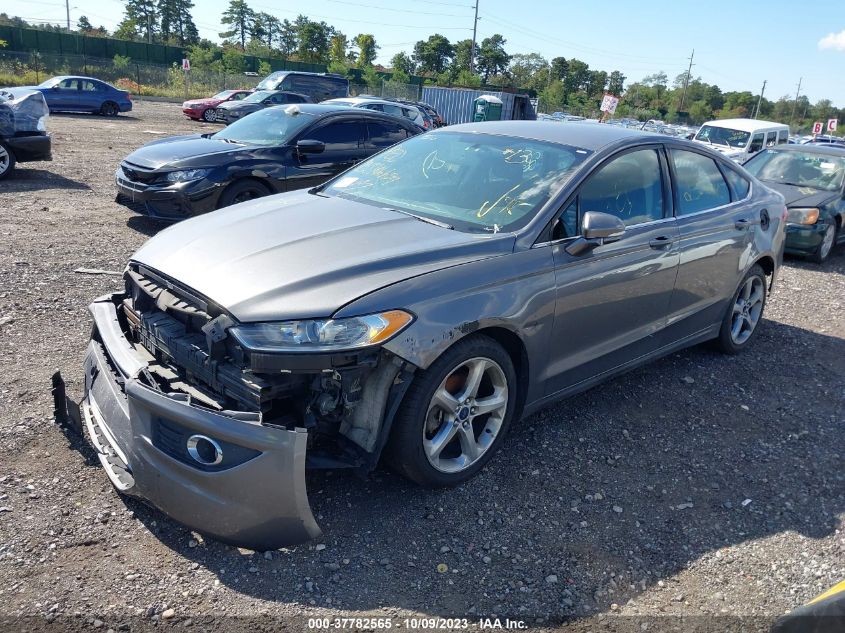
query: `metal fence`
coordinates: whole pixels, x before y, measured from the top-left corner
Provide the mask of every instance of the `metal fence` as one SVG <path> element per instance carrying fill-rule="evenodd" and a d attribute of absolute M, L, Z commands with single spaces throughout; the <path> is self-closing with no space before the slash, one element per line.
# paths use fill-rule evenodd
<path fill-rule="evenodd" d="M 222 73 L 205 70 L 193 69 L 186 74 L 176 65 L 164 65 L 119 61 L 80 55 L 55 55 L 0 51 L 0 86 L 36 85 L 49 78 L 58 75 L 78 75 L 91 76 L 108 82 L 135 95 L 167 97 L 177 99 L 205 97 L 226 89 L 252 89 L 262 77 L 240 73 Z M 381 80 L 379 85 L 350 84 L 350 95 L 369 94 L 386 97 L 395 97 L 413 100 L 419 99 L 420 86 Z"/>

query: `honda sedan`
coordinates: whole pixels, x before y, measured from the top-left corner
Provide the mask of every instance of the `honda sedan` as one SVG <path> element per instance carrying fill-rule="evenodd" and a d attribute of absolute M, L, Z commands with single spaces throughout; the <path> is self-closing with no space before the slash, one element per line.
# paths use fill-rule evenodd
<path fill-rule="evenodd" d="M 91 306 L 95 327 L 85 361 L 84 420 L 107 474 L 118 490 L 141 497 L 189 527 L 231 543 L 264 550 L 317 536 L 320 531 L 307 504 L 306 469 L 335 468 L 373 469 L 380 459 L 422 486 L 456 486 L 476 475 L 501 448 L 508 429 L 541 407 L 683 347 L 709 341 L 729 355 L 752 345 L 783 256 L 785 199 L 715 151 L 674 138 L 603 125 L 507 121 L 453 126 L 413 137 L 308 190 L 263 198 L 181 223 L 151 239 L 129 260 L 124 291 L 99 298 Z"/>

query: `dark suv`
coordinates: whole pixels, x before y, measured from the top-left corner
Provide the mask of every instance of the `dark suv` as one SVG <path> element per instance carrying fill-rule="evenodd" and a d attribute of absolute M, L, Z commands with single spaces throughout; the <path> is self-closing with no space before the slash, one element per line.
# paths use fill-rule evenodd
<path fill-rule="evenodd" d="M 267 108 L 238 120 L 217 133 L 174 137 L 154 141 L 136 150 L 123 161 L 115 174 L 119 203 L 152 217 L 173 221 L 266 195 L 318 185 L 370 155 L 420 132 L 420 128 L 411 122 L 376 112 L 339 106 L 302 104 Z"/>
<path fill-rule="evenodd" d="M 279 71 L 270 74 L 257 85 L 256 90 L 280 90 L 291 91 L 307 95 L 316 103 L 329 99 L 348 96 L 349 90 L 349 80 L 339 75 L 290 71 Z"/>

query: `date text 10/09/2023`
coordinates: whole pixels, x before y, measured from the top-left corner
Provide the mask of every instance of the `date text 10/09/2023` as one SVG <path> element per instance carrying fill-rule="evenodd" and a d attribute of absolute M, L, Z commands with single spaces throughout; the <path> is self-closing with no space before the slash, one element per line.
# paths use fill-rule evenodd
<path fill-rule="evenodd" d="M 436 631 L 441 630 L 524 630 L 528 628 L 525 621 L 507 618 L 480 618 L 472 620 L 465 618 L 416 618 L 366 617 L 337 617 L 333 618 L 308 618 L 308 629 L 319 630 L 345 629 L 350 630 L 381 630 L 402 629 L 415 631 L 424 630 Z"/>

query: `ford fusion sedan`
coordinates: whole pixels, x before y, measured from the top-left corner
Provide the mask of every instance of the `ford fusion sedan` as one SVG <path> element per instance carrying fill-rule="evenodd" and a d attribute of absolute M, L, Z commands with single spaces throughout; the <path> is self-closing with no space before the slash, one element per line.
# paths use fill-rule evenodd
<path fill-rule="evenodd" d="M 845 243 L 845 151 L 845 147 L 838 147 L 832 144 L 820 145 L 784 145 L 764 150 L 744 164 L 745 168 L 768 186 L 784 195 L 788 208 L 788 216 L 786 226 L 786 252 L 806 256 L 820 264 L 829 258 L 836 244 Z"/>
<path fill-rule="evenodd" d="M 213 134 L 181 136 L 158 140 L 144 146 L 127 156 L 116 172 L 117 201 L 135 211 L 166 221 L 174 221 L 270 194 L 315 186 L 380 150 L 421 132 L 414 124 L 377 113 L 336 106 L 303 104 L 269 108 L 252 114 Z"/>
<path fill-rule="evenodd" d="M 213 122 L 217 119 L 216 112 L 216 107 L 225 102 L 238 102 L 249 96 L 254 91 L 248 90 L 225 90 L 209 98 L 185 101 L 182 107 L 183 113 L 189 118 L 196 120 L 203 120 L 207 122 Z"/>
<path fill-rule="evenodd" d="M 214 119 L 219 122 L 229 124 L 252 113 L 268 107 L 291 104 L 310 103 L 310 98 L 305 95 L 290 92 L 278 91 L 257 91 L 240 100 L 221 103 L 215 110 Z"/>
<path fill-rule="evenodd" d="M 455 486 L 468 480 L 490 461 L 510 427 L 539 408 L 648 361 L 696 343 L 711 341 L 729 355 L 751 346 L 782 258 L 786 209 L 783 198 L 714 150 L 672 138 L 604 125 L 510 121 L 459 125 L 415 136 L 370 158 L 319 187 L 245 203 L 176 225 L 148 241 L 128 262 L 123 291 L 98 298 L 91 306 L 95 327 L 85 360 L 84 420 L 109 478 L 120 491 L 139 496 L 194 530 L 259 551 L 314 537 L 320 532 L 308 505 L 305 478 L 308 469 L 335 468 L 373 469 L 381 458 L 411 480 L 425 486 Z"/>
<path fill-rule="evenodd" d="M 132 111 L 132 104 L 131 97 L 128 91 L 118 89 L 111 85 L 95 78 L 80 76 L 57 76 L 43 82 L 34 88 L 43 94 L 51 112 L 87 112 L 96 113 L 106 116 L 116 116 L 120 113 Z"/>

